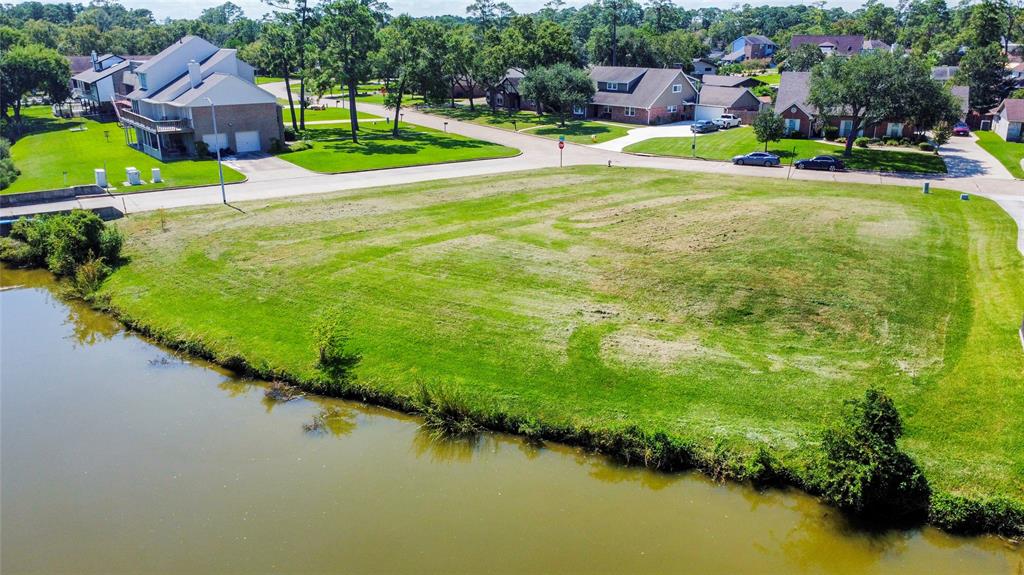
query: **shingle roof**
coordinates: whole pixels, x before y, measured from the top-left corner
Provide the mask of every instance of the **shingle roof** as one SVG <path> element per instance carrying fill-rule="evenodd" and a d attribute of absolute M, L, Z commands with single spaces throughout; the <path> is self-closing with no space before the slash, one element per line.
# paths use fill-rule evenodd
<path fill-rule="evenodd" d="M 953 96 L 959 99 L 961 104 L 961 111 L 966 114 L 970 110 L 969 97 L 969 86 L 952 86 L 950 89 Z"/>
<path fill-rule="evenodd" d="M 597 91 L 591 102 L 600 105 L 648 108 L 681 76 L 693 87 L 693 81 L 678 69 L 652 68 L 631 68 L 596 66 L 590 69 L 591 78 L 596 82 L 627 82 L 621 79 L 630 77 L 639 79 L 632 93 Z"/>
<path fill-rule="evenodd" d="M 238 94 L 242 91 L 248 91 L 263 97 L 268 102 L 277 102 L 275 97 L 261 88 L 234 75 L 218 72 L 204 78 L 203 82 L 194 88 L 190 88 L 174 99 L 171 103 L 180 106 L 188 106 L 207 95 L 210 90 L 222 83 L 229 85 L 233 94 Z"/>
<path fill-rule="evenodd" d="M 869 40 L 865 40 L 863 43 L 863 49 L 868 50 L 887 50 L 892 49 L 890 45 L 883 41 L 874 39 Z"/>
<path fill-rule="evenodd" d="M 744 58 L 745 54 L 743 50 L 737 50 L 732 52 L 731 52 L 723 57 L 722 60 L 729 62 L 740 60 Z"/>
<path fill-rule="evenodd" d="M 850 54 L 859 53 L 864 48 L 864 36 L 860 35 L 795 35 L 791 38 L 790 45 L 790 49 L 793 50 L 804 44 L 812 44 L 816 46 L 829 43 L 835 45 L 837 53 L 844 54 Z"/>
<path fill-rule="evenodd" d="M 817 109 L 807 102 L 809 94 L 810 72 L 782 72 L 779 89 L 776 99 L 775 110 L 778 114 L 795 105 L 808 114 L 817 115 Z"/>
<path fill-rule="evenodd" d="M 136 71 L 144 73 L 150 68 L 154 66 L 169 55 L 178 49 L 179 46 L 194 41 L 200 41 L 209 44 L 205 39 L 193 35 L 189 35 L 183 37 L 152 57 L 146 62 L 137 68 Z M 214 45 L 210 44 L 211 48 Z"/>
<path fill-rule="evenodd" d="M 1007 120 L 1013 122 L 1024 122 L 1024 99 L 1006 99 L 997 107 L 997 111 L 1003 111 Z"/>
<path fill-rule="evenodd" d="M 700 92 L 699 103 L 703 105 L 707 105 L 727 107 L 732 107 L 746 94 L 750 92 L 747 88 L 737 87 L 714 86 L 703 85 Z"/>
<path fill-rule="evenodd" d="M 175 101 L 182 92 L 188 89 L 190 81 L 187 71 L 172 82 L 145 97 L 146 100 L 157 102 L 168 102 Z M 233 49 L 220 49 L 205 60 L 200 63 L 200 70 L 205 82 L 205 77 L 210 75 L 209 69 L 237 51 Z M 140 67 L 135 70 L 137 71 L 142 68 Z"/>
<path fill-rule="evenodd" d="M 117 71 L 126 69 L 130 67 L 132 63 L 130 60 L 124 60 L 105 69 L 97 71 L 91 67 L 73 76 L 72 79 L 87 83 L 93 83 Z"/>
<path fill-rule="evenodd" d="M 746 35 L 742 37 L 749 43 L 756 44 L 775 45 L 775 43 L 770 39 L 763 35 Z"/>
<path fill-rule="evenodd" d="M 955 76 L 959 70 L 959 66 L 936 66 L 932 67 L 931 74 L 933 80 L 944 81 L 948 80 Z"/>
<path fill-rule="evenodd" d="M 760 84 L 760 82 L 752 78 L 746 76 L 724 75 L 715 75 L 707 74 L 702 77 L 702 82 L 704 85 L 734 87 L 739 86 L 752 80 Z"/>

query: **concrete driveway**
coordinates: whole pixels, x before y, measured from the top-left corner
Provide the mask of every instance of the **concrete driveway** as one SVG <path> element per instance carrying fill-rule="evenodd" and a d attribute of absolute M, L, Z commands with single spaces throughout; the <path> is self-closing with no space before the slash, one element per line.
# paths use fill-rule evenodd
<path fill-rule="evenodd" d="M 939 148 L 951 177 L 976 177 L 996 179 L 1013 179 L 1013 177 L 1003 165 L 977 144 L 976 136 L 972 135 L 967 137 L 954 137 L 945 145 Z"/>
<path fill-rule="evenodd" d="M 692 121 L 688 121 L 658 126 L 640 127 L 629 130 L 625 136 L 599 144 L 593 145 L 592 147 L 610 151 L 621 152 L 626 146 L 653 138 L 672 137 L 679 138 L 692 137 L 693 133 L 691 129 Z"/>

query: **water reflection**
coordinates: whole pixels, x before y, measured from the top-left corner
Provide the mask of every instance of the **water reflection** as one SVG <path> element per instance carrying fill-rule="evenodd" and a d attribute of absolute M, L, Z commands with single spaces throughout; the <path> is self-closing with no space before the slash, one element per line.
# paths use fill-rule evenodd
<path fill-rule="evenodd" d="M 357 414 L 353 408 L 340 404 L 323 406 L 318 413 L 314 415 L 311 421 L 304 424 L 303 429 L 306 433 L 314 435 L 324 435 L 329 434 L 335 437 L 347 436 L 357 428 Z"/>

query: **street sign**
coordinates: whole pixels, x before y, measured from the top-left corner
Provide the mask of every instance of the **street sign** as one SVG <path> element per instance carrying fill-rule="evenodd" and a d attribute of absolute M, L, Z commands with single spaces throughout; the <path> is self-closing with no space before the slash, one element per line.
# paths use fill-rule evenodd
<path fill-rule="evenodd" d="M 559 149 L 564 149 L 565 145 L 564 141 L 559 141 Z"/>
<path fill-rule="evenodd" d="M 566 141 L 565 140 L 565 136 L 564 135 L 560 135 L 559 137 L 559 141 L 562 142 Z"/>

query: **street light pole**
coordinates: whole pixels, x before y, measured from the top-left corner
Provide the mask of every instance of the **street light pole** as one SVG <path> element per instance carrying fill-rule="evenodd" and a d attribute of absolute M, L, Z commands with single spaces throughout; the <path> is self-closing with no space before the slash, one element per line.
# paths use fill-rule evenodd
<path fill-rule="evenodd" d="M 226 193 L 223 172 L 220 147 L 219 142 L 219 135 L 214 104 L 210 98 L 206 97 L 205 99 L 209 102 L 211 111 L 215 140 L 216 153 L 218 165 L 220 184 L 221 189 L 222 201 L 225 205 L 227 204 L 226 197 Z"/>

